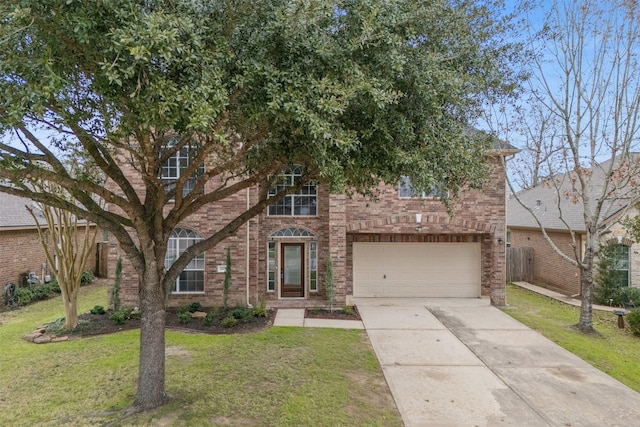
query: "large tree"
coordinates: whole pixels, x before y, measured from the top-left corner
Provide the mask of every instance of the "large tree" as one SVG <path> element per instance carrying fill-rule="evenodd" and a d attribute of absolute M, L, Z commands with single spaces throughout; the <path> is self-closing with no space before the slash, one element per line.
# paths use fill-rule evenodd
<path fill-rule="evenodd" d="M 453 197 L 461 187 L 479 185 L 486 171 L 480 134 L 465 132 L 485 100 L 507 94 L 517 82 L 508 65 L 515 51 L 498 37 L 505 26 L 490 6 L 474 1 L 288 1 L 106 0 L 102 1 L 6 0 L 0 6 L 0 129 L 7 139 L 0 146 L 0 191 L 25 196 L 92 221 L 115 236 L 139 276 L 139 293 L 142 315 L 137 408 L 152 408 L 164 403 L 164 342 L 165 306 L 173 283 L 191 258 L 221 242 L 270 203 L 266 195 L 222 228 L 189 248 L 166 270 L 164 263 L 168 237 L 176 225 L 205 206 L 261 182 L 268 182 L 286 163 L 305 166 L 306 177 L 327 184 L 334 191 L 368 192 L 381 182 L 396 183 L 401 175 L 408 175 L 415 186 L 426 190 L 436 183 L 446 182 Z M 68 172 L 64 158 L 80 151 L 110 183 L 107 187 Z M 188 161 L 174 183 L 161 180 L 162 168 L 169 158 L 188 148 Z M 39 190 L 31 182 L 56 182 L 74 198 L 70 201 Z"/>
<path fill-rule="evenodd" d="M 607 2 L 584 0 L 558 0 L 549 5 L 544 18 L 537 16 L 529 23 L 539 51 L 533 64 L 532 92 L 541 121 L 527 117 L 530 134 L 545 138 L 548 149 L 547 170 L 553 174 L 541 184 L 556 194 L 554 212 L 572 235 L 572 251 L 567 253 L 557 246 L 548 235 L 537 215 L 536 205 L 528 205 L 515 195 L 537 220 L 546 239 L 557 253 L 580 270 L 582 309 L 577 327 L 586 332 L 593 332 L 592 310 L 594 283 L 594 270 L 601 238 L 610 227 L 612 214 L 621 215 L 620 208 L 640 195 L 639 181 L 640 163 L 634 154 L 640 147 L 640 62 L 640 6 L 634 1 L 618 0 Z M 577 238 L 579 230 L 568 219 L 577 206 L 584 224 L 584 243 Z"/>

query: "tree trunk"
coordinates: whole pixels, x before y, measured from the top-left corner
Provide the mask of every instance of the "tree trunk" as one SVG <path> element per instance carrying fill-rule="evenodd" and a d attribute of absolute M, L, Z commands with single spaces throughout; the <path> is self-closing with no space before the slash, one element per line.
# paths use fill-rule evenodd
<path fill-rule="evenodd" d="M 581 303 L 580 318 L 576 328 L 583 332 L 590 333 L 596 332 L 593 326 L 593 272 L 594 252 L 591 245 L 593 239 L 588 236 L 587 239 L 586 252 L 580 269 L 581 285 Z"/>
<path fill-rule="evenodd" d="M 161 276 L 158 270 L 158 265 L 164 266 L 155 259 L 148 263 L 144 274 L 141 278 L 139 290 L 141 315 L 139 371 L 137 397 L 135 406 L 143 410 L 155 408 L 165 403 L 167 399 L 165 389 L 165 300 Z"/>
<path fill-rule="evenodd" d="M 78 324 L 77 301 L 77 292 L 73 292 L 69 295 L 68 291 L 66 291 L 64 286 L 61 286 L 61 290 L 65 313 L 65 323 L 64 328 L 71 330 L 76 328 Z"/>

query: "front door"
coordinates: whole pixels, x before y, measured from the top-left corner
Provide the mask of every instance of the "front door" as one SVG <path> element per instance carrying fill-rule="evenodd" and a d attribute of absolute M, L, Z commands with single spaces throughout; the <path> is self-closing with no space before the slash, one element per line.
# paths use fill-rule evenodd
<path fill-rule="evenodd" d="M 281 297 L 304 297 L 304 243 L 281 243 Z"/>

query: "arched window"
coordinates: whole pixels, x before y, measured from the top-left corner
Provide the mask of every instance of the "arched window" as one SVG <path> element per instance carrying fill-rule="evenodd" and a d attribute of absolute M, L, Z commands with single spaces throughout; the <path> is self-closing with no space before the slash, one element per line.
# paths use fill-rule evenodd
<path fill-rule="evenodd" d="M 202 253 L 194 257 L 181 273 L 173 287 L 171 292 L 178 293 L 199 293 L 204 292 L 204 254 Z M 202 237 L 193 231 L 181 228 L 175 228 L 172 232 L 168 241 L 168 245 L 165 260 L 165 268 L 169 268 L 178 257 L 189 247 L 202 240 Z"/>

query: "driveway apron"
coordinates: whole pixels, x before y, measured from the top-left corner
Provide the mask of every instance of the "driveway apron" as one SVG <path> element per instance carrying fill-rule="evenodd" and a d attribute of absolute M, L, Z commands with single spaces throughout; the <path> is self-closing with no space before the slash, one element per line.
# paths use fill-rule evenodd
<path fill-rule="evenodd" d="M 640 425 L 640 395 L 489 304 L 487 299 L 386 299 L 360 298 L 355 301 L 372 345 L 406 426 L 621 426 Z"/>

